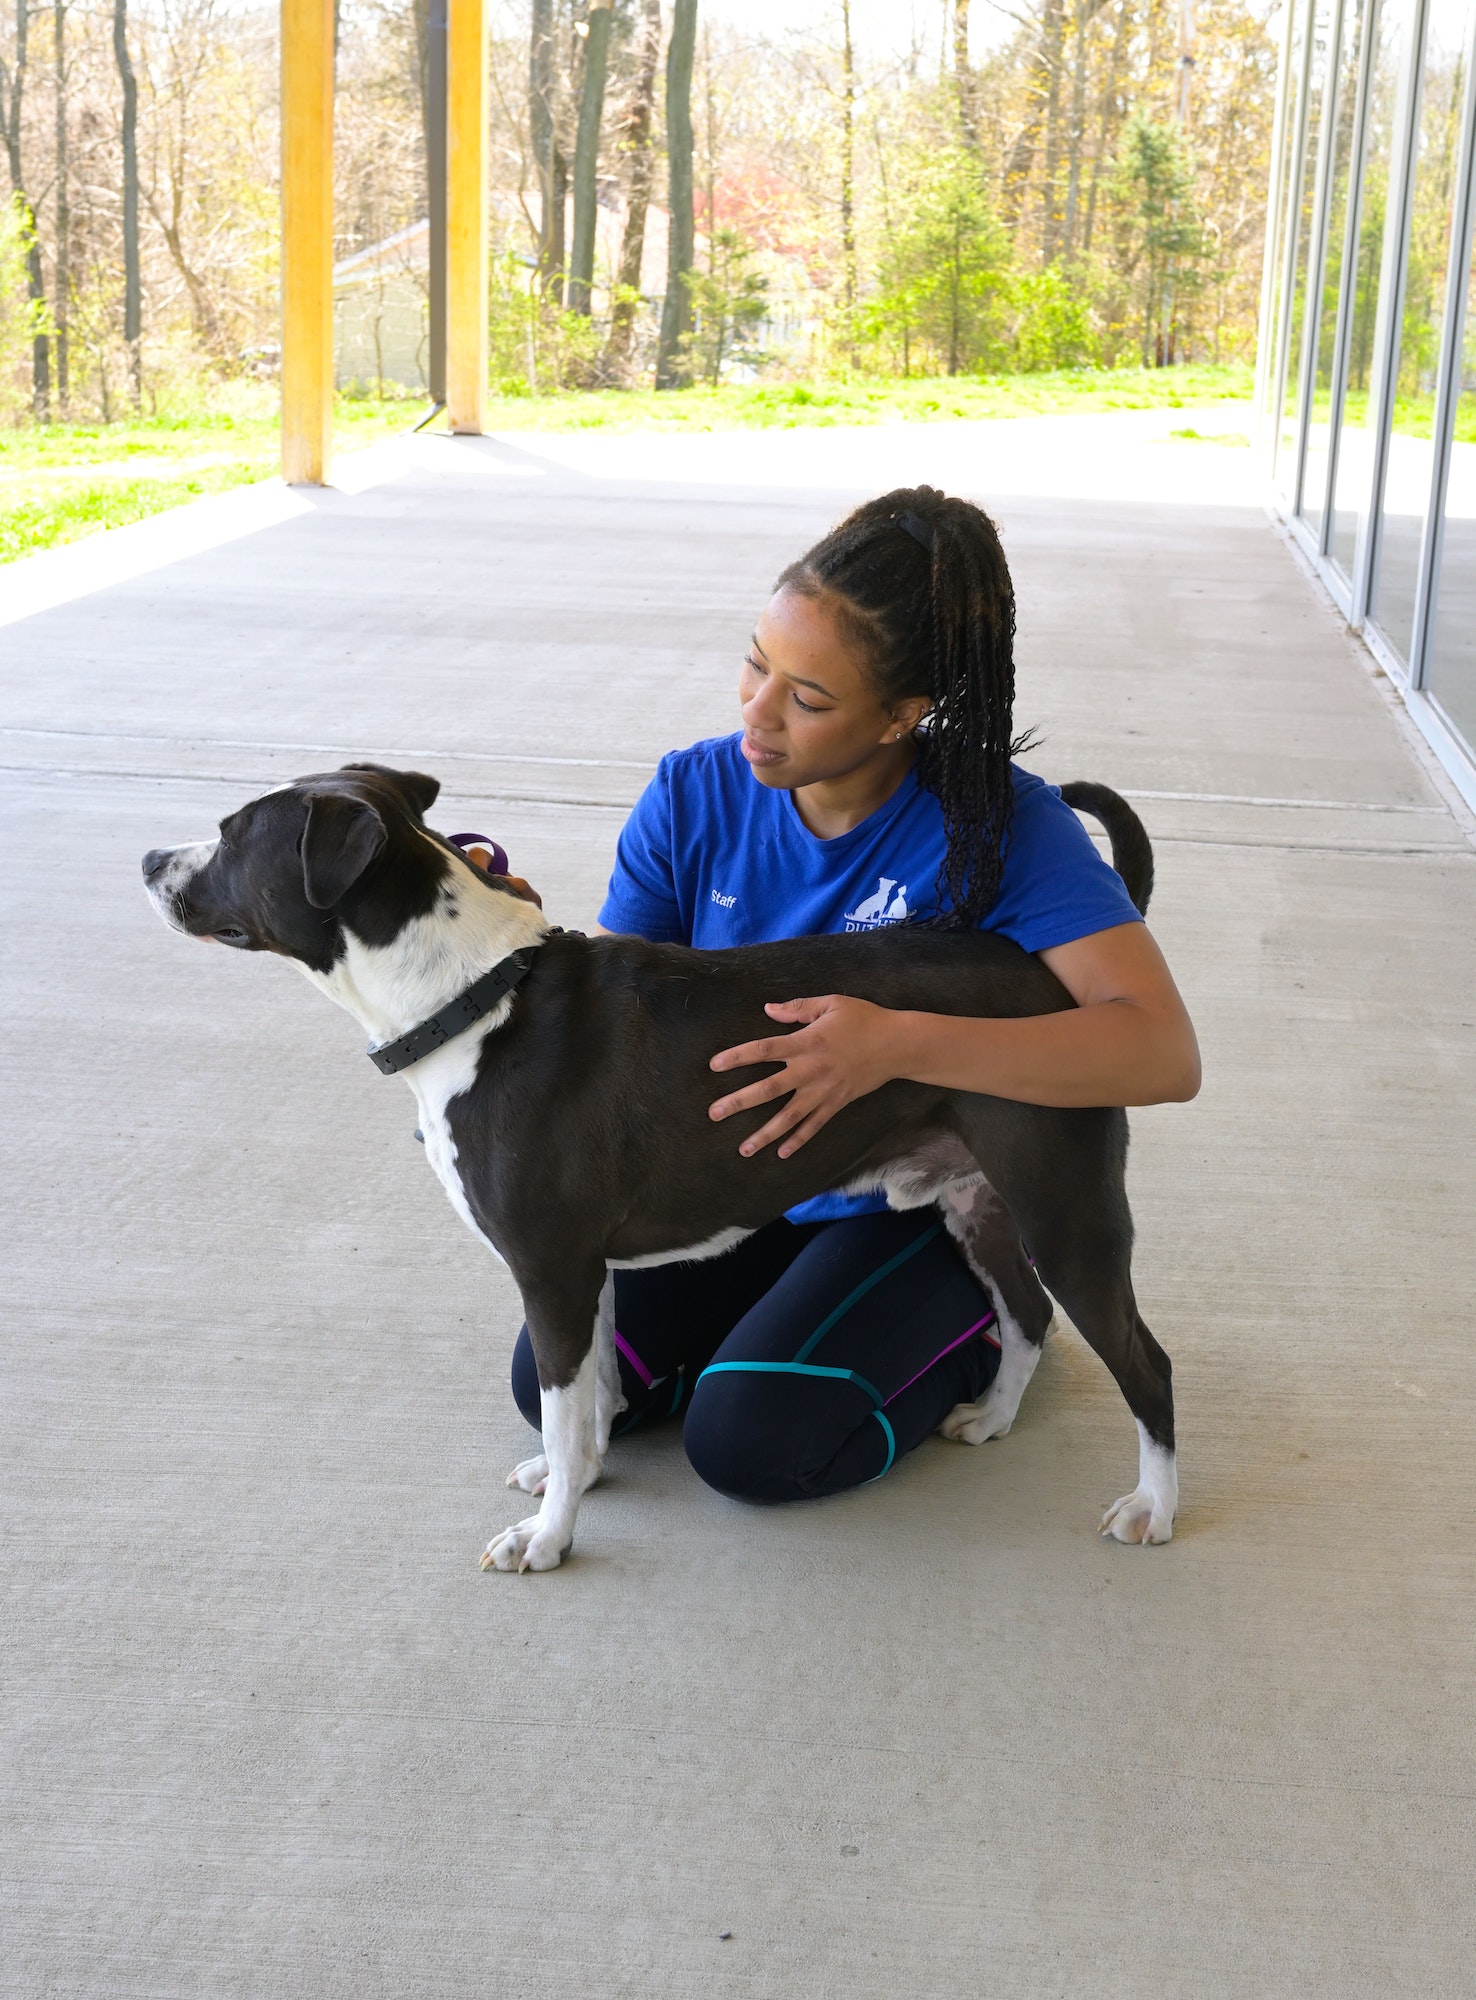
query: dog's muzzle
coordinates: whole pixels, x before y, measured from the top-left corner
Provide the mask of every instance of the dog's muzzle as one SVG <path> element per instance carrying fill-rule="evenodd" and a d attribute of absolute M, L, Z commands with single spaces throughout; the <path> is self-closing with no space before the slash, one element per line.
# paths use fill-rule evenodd
<path fill-rule="evenodd" d="M 146 892 L 161 916 L 170 927 L 189 935 L 197 934 L 188 923 L 181 899 L 190 884 L 215 854 L 217 842 L 205 842 L 150 850 L 143 857 L 142 870 Z M 202 934 L 220 937 L 222 942 L 243 944 L 248 941 L 245 930 L 235 926 L 226 926 Z"/>

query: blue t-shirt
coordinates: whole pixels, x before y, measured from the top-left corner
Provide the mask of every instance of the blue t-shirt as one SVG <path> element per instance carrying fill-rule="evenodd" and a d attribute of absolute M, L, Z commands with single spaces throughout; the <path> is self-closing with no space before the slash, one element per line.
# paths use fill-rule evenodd
<path fill-rule="evenodd" d="M 870 930 L 938 910 L 937 884 L 946 846 L 941 805 L 910 771 L 888 801 L 848 833 L 822 840 L 805 827 L 789 792 L 764 786 L 750 772 L 735 735 L 707 740 L 664 757 L 623 828 L 599 924 L 613 932 L 710 949 L 810 935 Z M 1016 766 L 1013 770 L 1014 810 L 1004 849 L 1001 892 L 980 928 L 1001 933 L 1032 954 L 1140 918 L 1120 877 L 1098 853 L 1080 822 L 1055 787 Z M 789 1211 L 797 1223 L 884 1210 L 885 1197 L 826 1194 Z"/>

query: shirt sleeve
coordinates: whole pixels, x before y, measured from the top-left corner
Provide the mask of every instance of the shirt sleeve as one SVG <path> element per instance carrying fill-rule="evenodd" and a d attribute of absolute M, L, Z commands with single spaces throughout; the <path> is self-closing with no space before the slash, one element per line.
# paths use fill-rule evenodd
<path fill-rule="evenodd" d="M 669 763 L 665 758 L 636 803 L 618 838 L 615 863 L 597 922 L 607 930 L 660 942 L 687 942 L 678 897 L 673 860 L 672 802 Z"/>
<path fill-rule="evenodd" d="M 1054 787 L 1040 784 L 1018 797 L 1007 841 L 1000 895 L 984 926 L 1007 936 L 1032 954 L 1071 942 L 1109 928 L 1142 920 L 1120 876 L 1095 847 L 1083 824 Z"/>

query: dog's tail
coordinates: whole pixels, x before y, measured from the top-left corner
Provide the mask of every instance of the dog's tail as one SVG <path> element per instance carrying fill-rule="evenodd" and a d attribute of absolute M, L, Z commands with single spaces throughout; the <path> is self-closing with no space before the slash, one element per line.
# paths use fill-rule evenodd
<path fill-rule="evenodd" d="M 1120 875 L 1136 908 L 1145 915 L 1154 885 L 1154 859 L 1150 839 L 1137 813 L 1118 793 L 1101 784 L 1081 780 L 1061 786 L 1061 796 L 1068 805 L 1097 819 L 1107 831 L 1111 846 L 1113 866 Z"/>

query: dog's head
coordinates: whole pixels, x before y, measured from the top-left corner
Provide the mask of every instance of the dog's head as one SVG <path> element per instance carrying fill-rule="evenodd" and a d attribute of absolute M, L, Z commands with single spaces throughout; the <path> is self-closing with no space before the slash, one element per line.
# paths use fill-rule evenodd
<path fill-rule="evenodd" d="M 328 973 L 343 953 L 345 929 L 372 946 L 391 944 L 409 922 L 430 912 L 450 871 L 469 864 L 422 820 L 440 789 L 434 777 L 367 764 L 350 764 L 337 771 L 303 778 L 251 802 L 221 822 L 217 840 L 148 852 L 142 862 L 147 891 L 166 922 L 183 933 L 253 951 L 266 950 L 285 955 L 320 973 Z"/>

